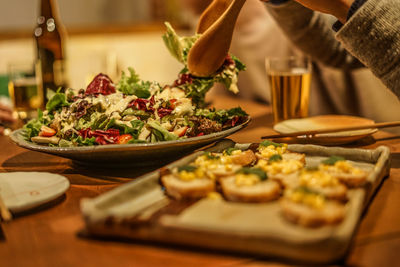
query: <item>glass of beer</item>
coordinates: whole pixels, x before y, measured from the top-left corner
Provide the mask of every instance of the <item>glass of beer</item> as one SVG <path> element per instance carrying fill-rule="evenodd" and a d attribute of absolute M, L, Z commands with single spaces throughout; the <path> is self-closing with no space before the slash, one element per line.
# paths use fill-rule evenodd
<path fill-rule="evenodd" d="M 43 95 L 40 80 L 40 72 L 36 64 L 29 62 L 19 62 L 17 63 L 12 63 L 8 65 L 8 69 L 9 81 L 8 86 L 9 92 L 14 108 L 15 112 L 17 112 L 19 118 L 24 121 L 28 120 L 36 115 L 37 109 L 43 107 Z"/>
<path fill-rule="evenodd" d="M 289 57 L 287 58 L 266 58 L 266 68 L 271 90 L 271 102 L 273 109 L 274 123 L 289 119 L 308 117 L 309 98 L 311 79 L 311 60 L 306 57 Z"/>

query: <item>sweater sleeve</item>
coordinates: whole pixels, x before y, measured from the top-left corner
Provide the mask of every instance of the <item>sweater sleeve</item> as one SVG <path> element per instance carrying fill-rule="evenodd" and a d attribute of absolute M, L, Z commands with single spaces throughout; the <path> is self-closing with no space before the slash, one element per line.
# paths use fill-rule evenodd
<path fill-rule="evenodd" d="M 294 1 L 290 1 L 287 3 L 279 5 L 266 4 L 267 8 L 278 24 L 285 33 L 292 43 L 315 60 L 320 62 L 325 65 L 346 70 L 363 67 L 363 64 L 350 54 L 335 37 L 335 34 L 331 27 L 331 23 L 330 16 L 309 10 Z"/>
<path fill-rule="evenodd" d="M 396 94 L 400 99 L 400 16 L 400 4 L 398 0 L 368 0 L 350 19 L 340 30 L 335 37 L 342 43 L 344 47 L 363 62 L 366 66 L 370 68 L 375 75 L 382 80 L 384 84 Z"/>

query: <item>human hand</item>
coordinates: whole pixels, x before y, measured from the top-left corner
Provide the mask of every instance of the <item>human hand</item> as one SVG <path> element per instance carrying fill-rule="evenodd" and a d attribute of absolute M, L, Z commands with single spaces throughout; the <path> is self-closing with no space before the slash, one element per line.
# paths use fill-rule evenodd
<path fill-rule="evenodd" d="M 12 109 L 8 106 L 4 104 L 0 103 L 0 134 L 3 134 L 5 129 L 4 125 L 9 125 L 15 122 L 15 120 L 13 116 L 12 115 Z"/>
<path fill-rule="evenodd" d="M 313 10 L 318 11 L 325 13 L 330 14 L 338 18 L 342 23 L 346 22 L 348 12 L 352 3 L 355 1 L 353 0 L 294 0 L 306 7 Z M 269 0 L 260 0 L 264 2 L 269 2 Z"/>

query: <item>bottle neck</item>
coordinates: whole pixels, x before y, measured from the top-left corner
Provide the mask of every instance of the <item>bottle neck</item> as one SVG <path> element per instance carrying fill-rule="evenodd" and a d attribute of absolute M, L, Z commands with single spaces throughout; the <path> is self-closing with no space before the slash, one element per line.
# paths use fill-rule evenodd
<path fill-rule="evenodd" d="M 40 9 L 40 16 L 41 16 L 47 19 L 49 18 L 53 18 L 57 16 L 57 4 L 55 0 L 41 0 Z"/>

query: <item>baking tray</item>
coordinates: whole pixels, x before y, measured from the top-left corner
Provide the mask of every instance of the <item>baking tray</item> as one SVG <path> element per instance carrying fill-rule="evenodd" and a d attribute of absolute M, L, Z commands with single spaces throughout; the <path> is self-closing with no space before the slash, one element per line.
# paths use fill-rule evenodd
<path fill-rule="evenodd" d="M 316 228 L 307 228 L 290 223 L 281 216 L 278 202 L 262 203 L 237 203 L 207 198 L 196 201 L 176 201 L 168 198 L 159 183 L 161 169 L 145 175 L 93 199 L 82 199 L 81 209 L 89 235 L 104 237 L 116 237 L 126 239 L 153 241 L 164 243 L 187 245 L 215 250 L 228 251 L 283 258 L 310 263 L 326 263 L 335 261 L 344 257 L 349 248 L 363 211 L 385 177 L 390 173 L 390 151 L 388 147 L 382 146 L 372 150 L 308 145 L 288 145 L 289 150 L 306 154 L 306 165 L 311 167 L 331 155 L 343 156 L 357 166 L 370 171 L 365 187 L 349 190 L 349 200 L 346 206 L 346 217 L 339 225 Z M 241 149 L 256 148 L 259 144 L 236 144 L 230 140 L 222 140 L 207 151 L 220 152 L 229 147 L 235 146 Z M 203 152 L 196 152 L 165 167 L 169 169 L 192 161 Z"/>

